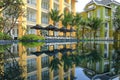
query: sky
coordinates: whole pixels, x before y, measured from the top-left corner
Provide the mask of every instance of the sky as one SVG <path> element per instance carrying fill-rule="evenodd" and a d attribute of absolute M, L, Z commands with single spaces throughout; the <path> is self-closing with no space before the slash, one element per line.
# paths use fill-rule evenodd
<path fill-rule="evenodd" d="M 78 0 L 78 2 L 76 4 L 76 12 L 82 12 L 86 4 L 92 0 Z M 120 2 L 120 0 L 115 0 L 119 2 Z"/>

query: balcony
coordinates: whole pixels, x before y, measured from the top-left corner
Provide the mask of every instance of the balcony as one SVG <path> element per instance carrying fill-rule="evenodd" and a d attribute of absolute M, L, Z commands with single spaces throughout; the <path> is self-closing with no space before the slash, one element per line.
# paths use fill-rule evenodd
<path fill-rule="evenodd" d="M 27 0 L 27 5 L 29 8 L 36 9 L 36 1 L 32 0 Z"/>
<path fill-rule="evenodd" d="M 36 23 L 36 19 L 31 18 L 27 18 L 27 25 L 35 25 Z"/>
<path fill-rule="evenodd" d="M 66 2 L 64 2 L 64 4 L 66 7 L 70 7 L 70 4 Z"/>
<path fill-rule="evenodd" d="M 54 0 L 54 3 L 59 4 L 59 0 Z"/>

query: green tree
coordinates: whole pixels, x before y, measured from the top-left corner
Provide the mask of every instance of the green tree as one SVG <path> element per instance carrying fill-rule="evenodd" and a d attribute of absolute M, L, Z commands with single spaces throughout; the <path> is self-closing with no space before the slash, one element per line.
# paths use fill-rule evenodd
<path fill-rule="evenodd" d="M 115 13 L 113 22 L 114 24 L 115 30 L 114 35 L 115 39 L 118 39 L 120 32 L 120 6 L 118 6 Z"/>
<path fill-rule="evenodd" d="M 87 24 L 87 20 L 85 19 L 81 19 L 80 26 L 81 24 L 82 32 L 82 39 L 84 39 L 85 27 L 86 29 Z"/>
<path fill-rule="evenodd" d="M 78 37 L 79 33 L 80 26 L 81 18 L 82 18 L 80 14 L 76 14 L 73 19 L 70 25 L 73 27 L 74 26 L 76 26 L 76 32 L 77 30 L 76 34 L 78 40 L 79 39 L 79 35 Z"/>
<path fill-rule="evenodd" d="M 17 28 L 17 22 L 19 22 L 18 19 L 20 16 L 25 16 L 25 9 L 21 8 L 25 5 L 24 4 L 22 0 L 0 0 L 0 7 L 1 11 L 0 9 L 0 14 L 3 14 L 3 16 L 0 16 L 0 29 L 4 31 L 3 32 L 7 33 L 8 35 L 12 29 L 16 26 Z"/>
<path fill-rule="evenodd" d="M 62 19 L 61 20 L 63 27 L 66 27 L 66 29 L 69 24 L 70 26 L 73 19 L 73 17 L 72 13 L 68 12 L 65 12 Z M 66 31 L 65 34 L 66 36 Z"/>
<path fill-rule="evenodd" d="M 60 14 L 58 10 L 55 9 L 54 11 L 52 8 L 51 12 L 49 12 L 50 19 L 53 21 L 53 25 L 56 26 L 56 25 L 60 20 L 62 16 L 62 14 Z"/>
<path fill-rule="evenodd" d="M 102 23 L 102 20 L 98 18 L 88 18 L 88 23 L 87 24 L 94 32 L 94 40 L 95 40 L 97 32 L 97 30 L 101 27 Z"/>
<path fill-rule="evenodd" d="M 73 18 L 73 14 L 69 12 L 65 12 L 63 18 L 62 19 L 62 23 L 64 27 L 68 27 L 66 26 L 71 25 Z"/>

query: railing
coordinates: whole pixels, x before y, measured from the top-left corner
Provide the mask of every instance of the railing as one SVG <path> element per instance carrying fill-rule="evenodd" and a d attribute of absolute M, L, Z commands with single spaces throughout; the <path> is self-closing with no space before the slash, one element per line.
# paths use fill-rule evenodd
<path fill-rule="evenodd" d="M 33 0 L 27 0 L 28 5 L 33 6 L 31 7 L 36 7 L 36 0 L 35 1 Z"/>
<path fill-rule="evenodd" d="M 31 18 L 27 18 L 27 21 L 36 22 L 36 19 Z"/>

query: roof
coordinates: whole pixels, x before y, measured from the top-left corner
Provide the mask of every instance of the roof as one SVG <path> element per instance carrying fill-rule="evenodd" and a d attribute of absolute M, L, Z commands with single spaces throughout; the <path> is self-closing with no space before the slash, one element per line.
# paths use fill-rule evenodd
<path fill-rule="evenodd" d="M 107 5 L 112 3 L 120 5 L 120 3 L 114 0 L 92 0 L 87 4 L 97 3 L 95 4 L 103 5 Z"/>

